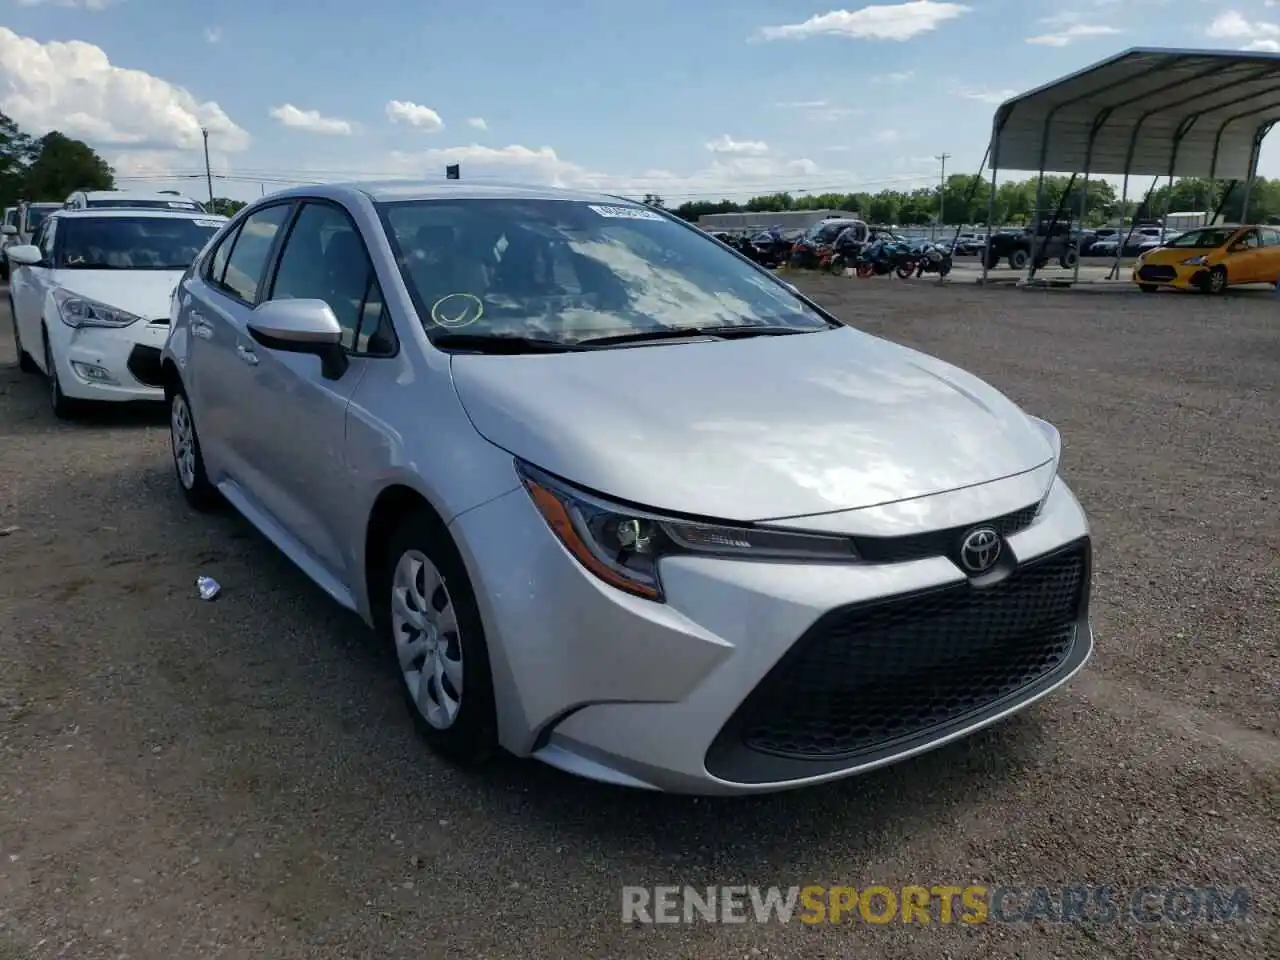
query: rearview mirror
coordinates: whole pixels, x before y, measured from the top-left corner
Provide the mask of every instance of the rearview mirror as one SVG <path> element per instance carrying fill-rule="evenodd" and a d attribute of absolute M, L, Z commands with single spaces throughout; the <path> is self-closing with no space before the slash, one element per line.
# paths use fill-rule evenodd
<path fill-rule="evenodd" d="M 15 245 L 5 249 L 5 253 L 12 262 L 19 265 L 27 265 L 31 266 L 38 265 L 43 262 L 43 254 L 39 247 L 32 245 Z"/>
<path fill-rule="evenodd" d="M 320 358 L 322 375 L 328 379 L 338 380 L 348 368 L 348 357 L 341 343 L 342 330 L 332 309 L 325 301 L 317 299 L 282 299 L 263 302 L 254 309 L 247 323 L 248 331 L 255 341 L 267 348 L 284 352 L 310 354 Z"/>
<path fill-rule="evenodd" d="M 5 224 L 0 227 L 0 235 L 7 236 L 12 236 L 18 233 L 17 226 L 10 224 Z"/>

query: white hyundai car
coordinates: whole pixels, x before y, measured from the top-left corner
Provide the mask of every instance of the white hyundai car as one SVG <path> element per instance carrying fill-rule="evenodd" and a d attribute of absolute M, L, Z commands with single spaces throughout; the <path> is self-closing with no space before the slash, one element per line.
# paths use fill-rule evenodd
<path fill-rule="evenodd" d="M 5 252 L 11 269 L 9 298 L 19 363 L 24 372 L 41 372 L 48 378 L 55 415 L 67 418 L 88 401 L 163 401 L 164 393 L 160 376 L 160 352 L 168 332 L 171 294 L 182 274 L 227 219 L 199 213 L 139 209 L 59 211 L 45 220 L 31 245 L 10 246 Z"/>

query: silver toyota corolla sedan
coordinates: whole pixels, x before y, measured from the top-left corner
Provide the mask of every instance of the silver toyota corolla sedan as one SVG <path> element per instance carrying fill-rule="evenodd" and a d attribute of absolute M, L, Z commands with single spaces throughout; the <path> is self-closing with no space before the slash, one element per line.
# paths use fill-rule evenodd
<path fill-rule="evenodd" d="M 850 328 L 726 246 L 666 213 L 615 197 L 543 188 L 449 183 L 314 186 L 269 196 L 240 212 L 209 245 L 173 291 L 171 332 L 163 353 L 177 478 L 189 503 L 201 511 L 227 500 L 332 597 L 372 625 L 398 663 L 411 712 L 430 744 L 459 762 L 480 762 L 500 747 L 587 777 L 635 787 L 710 794 L 759 792 L 813 784 L 875 768 L 957 739 L 1025 707 L 1072 677 L 1090 656 L 1090 536 L 1080 505 L 1059 476 L 1060 435 L 978 379 L 936 359 Z"/>

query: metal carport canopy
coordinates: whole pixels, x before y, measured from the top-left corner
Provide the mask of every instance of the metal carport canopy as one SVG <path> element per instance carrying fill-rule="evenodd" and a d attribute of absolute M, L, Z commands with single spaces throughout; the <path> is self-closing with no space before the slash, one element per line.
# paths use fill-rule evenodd
<path fill-rule="evenodd" d="M 993 170 L 1087 172 L 1092 174 L 1170 176 L 1245 180 L 1253 174 L 1262 137 L 1280 118 L 1280 54 L 1229 51 L 1134 48 L 1004 102 L 995 113 L 990 157 Z"/>

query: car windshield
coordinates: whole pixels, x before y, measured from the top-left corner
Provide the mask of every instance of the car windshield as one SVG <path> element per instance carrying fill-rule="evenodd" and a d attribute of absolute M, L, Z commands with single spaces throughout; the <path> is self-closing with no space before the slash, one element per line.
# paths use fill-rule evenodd
<path fill-rule="evenodd" d="M 152 216 L 135 218 L 121 217 L 68 217 L 60 219 L 59 236 L 60 253 L 58 267 L 64 269 L 185 270 L 223 223 L 219 220 Z"/>
<path fill-rule="evenodd" d="M 1235 228 L 1204 228 L 1190 231 L 1166 242 L 1164 246 L 1179 248 L 1197 248 L 1206 249 L 1223 247 L 1237 231 Z"/>
<path fill-rule="evenodd" d="M 93 209 L 168 209 L 184 211 L 195 211 L 203 209 L 193 201 L 187 200 L 113 199 L 95 199 L 87 201 L 87 207 Z"/>
<path fill-rule="evenodd" d="M 59 208 L 54 207 L 38 208 L 33 206 L 28 208 L 26 216 L 28 231 L 34 233 L 47 216 Z"/>
<path fill-rule="evenodd" d="M 827 329 L 828 321 L 779 282 L 697 231 L 645 207 L 634 204 L 525 199 L 472 199 L 387 202 L 378 205 L 407 287 L 415 298 L 428 334 L 463 330 L 469 335 L 523 337 L 570 343 L 589 338 L 717 326 L 782 325 L 801 331 Z"/>

